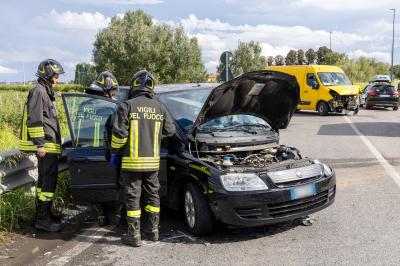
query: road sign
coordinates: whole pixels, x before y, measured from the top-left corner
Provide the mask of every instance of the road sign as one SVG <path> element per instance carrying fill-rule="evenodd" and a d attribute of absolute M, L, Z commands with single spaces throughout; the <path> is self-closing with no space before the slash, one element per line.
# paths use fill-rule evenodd
<path fill-rule="evenodd" d="M 221 81 L 227 81 L 233 79 L 233 75 L 231 70 L 230 67 L 230 63 L 232 60 L 233 55 L 231 52 L 227 51 L 226 51 L 222 53 L 220 57 L 220 62 L 221 60 L 222 65 L 224 65 L 224 69 L 221 71 L 220 80 Z"/>
<path fill-rule="evenodd" d="M 226 66 L 231 62 L 233 55 L 231 52 L 227 51 L 226 51 L 221 54 L 220 59 L 221 63 Z"/>
<path fill-rule="evenodd" d="M 233 74 L 230 68 L 226 69 L 226 66 L 221 72 L 221 74 L 219 80 L 222 81 L 228 81 L 234 78 Z"/>

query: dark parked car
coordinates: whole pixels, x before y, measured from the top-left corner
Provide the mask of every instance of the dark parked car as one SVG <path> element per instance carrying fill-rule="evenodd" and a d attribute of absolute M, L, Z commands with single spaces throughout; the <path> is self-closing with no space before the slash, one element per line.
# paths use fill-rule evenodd
<path fill-rule="evenodd" d="M 395 110 L 398 110 L 399 98 L 399 93 L 393 85 L 386 83 L 380 82 L 378 83 L 372 83 L 366 86 L 364 90 L 361 95 L 360 106 L 365 106 L 366 109 L 371 109 L 374 107 L 391 107 Z"/>
<path fill-rule="evenodd" d="M 302 157 L 296 148 L 279 144 L 279 129 L 287 126 L 299 101 L 299 87 L 295 78 L 289 75 L 272 71 L 249 72 L 223 84 L 190 84 L 160 85 L 156 87 L 157 97 L 167 108 L 175 120 L 179 137 L 182 145 L 181 152 L 168 154 L 168 138 L 162 141 L 160 176 L 161 188 L 160 192 L 162 204 L 177 210 L 183 210 L 189 228 L 192 233 L 199 235 L 210 233 L 216 221 L 231 225 L 242 226 L 257 226 L 297 219 L 326 208 L 334 202 L 336 182 L 334 173 L 330 167 L 317 160 Z M 112 202 L 122 200 L 115 172 L 106 158 L 109 151 L 107 137 L 107 123 L 121 101 L 127 98 L 127 88 L 121 88 L 117 101 L 84 94 L 63 94 L 64 103 L 69 123 L 73 146 L 68 155 L 69 169 L 72 180 L 72 193 L 76 201 L 90 203 Z M 94 126 L 93 120 L 100 123 L 96 130 L 87 130 Z M 78 135 L 82 141 L 76 142 Z"/>

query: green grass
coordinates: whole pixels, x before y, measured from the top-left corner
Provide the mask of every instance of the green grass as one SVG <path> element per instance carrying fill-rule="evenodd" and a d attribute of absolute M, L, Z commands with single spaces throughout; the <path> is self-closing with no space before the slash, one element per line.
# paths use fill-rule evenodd
<path fill-rule="evenodd" d="M 11 232 L 17 229 L 23 228 L 24 225 L 33 223 L 35 212 L 35 197 L 30 188 L 22 187 L 11 192 L 1 195 L 0 196 L 0 241 L 4 232 Z M 64 209 L 71 207 L 72 202 L 72 198 L 70 190 L 70 180 L 68 172 L 64 172 L 59 174 L 54 201 L 54 206 L 56 210 L 61 211 Z"/>
<path fill-rule="evenodd" d="M 35 205 L 34 201 L 35 197 L 31 190 L 26 188 L 20 188 L 16 190 L 5 194 L 0 196 L 0 231 L 10 231 L 21 228 L 24 223 L 30 222 L 33 220 L 35 212 Z"/>
<path fill-rule="evenodd" d="M 80 91 L 82 92 L 85 87 L 83 85 L 77 84 L 59 84 L 55 86 L 55 90 L 58 92 L 71 92 Z M 0 91 L 19 91 L 23 92 L 24 91 L 29 91 L 32 87 L 32 85 L 28 85 L 22 86 L 24 85 L 4 84 L 0 84 Z"/>

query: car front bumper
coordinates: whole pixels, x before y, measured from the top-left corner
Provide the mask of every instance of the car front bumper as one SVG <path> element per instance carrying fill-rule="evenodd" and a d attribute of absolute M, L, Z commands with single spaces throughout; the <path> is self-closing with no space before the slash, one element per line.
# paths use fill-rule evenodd
<path fill-rule="evenodd" d="M 266 192 L 248 192 L 244 194 L 220 193 L 216 193 L 210 199 L 210 205 L 217 220 L 225 224 L 231 225 L 248 227 L 265 225 L 288 221 L 303 217 L 323 209 L 329 206 L 334 202 L 336 191 L 336 182 L 335 173 L 330 177 L 321 179 L 315 182 L 315 194 L 312 196 L 291 200 L 291 187 L 272 189 Z"/>

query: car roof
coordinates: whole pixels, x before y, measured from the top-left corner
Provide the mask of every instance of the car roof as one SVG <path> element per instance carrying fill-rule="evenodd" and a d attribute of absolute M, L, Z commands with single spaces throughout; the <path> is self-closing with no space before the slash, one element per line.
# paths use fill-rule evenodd
<path fill-rule="evenodd" d="M 211 89 L 221 84 L 219 83 L 177 83 L 175 84 L 164 84 L 156 85 L 154 90 L 156 94 L 160 94 L 172 92 L 186 91 L 190 90 L 203 89 Z M 118 89 L 129 90 L 129 86 L 122 86 Z"/>

